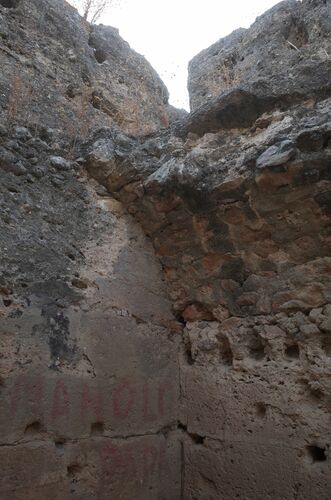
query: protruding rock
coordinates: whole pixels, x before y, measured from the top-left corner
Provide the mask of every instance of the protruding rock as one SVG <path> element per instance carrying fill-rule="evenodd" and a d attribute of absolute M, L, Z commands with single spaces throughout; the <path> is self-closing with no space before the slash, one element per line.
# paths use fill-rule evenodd
<path fill-rule="evenodd" d="M 281 165 L 287 162 L 295 156 L 295 145 L 292 141 L 288 140 L 283 141 L 274 145 L 267 149 L 257 160 L 257 167 L 259 168 L 276 166 Z"/>
<path fill-rule="evenodd" d="M 324 97 L 330 92 L 331 52 L 331 44 L 329 35 L 331 23 L 331 11 L 329 1 L 318 1 L 313 3 L 307 0 L 302 1 L 286 0 L 278 4 L 257 19 L 249 29 L 241 29 L 220 40 L 193 58 L 189 66 L 189 86 L 191 109 L 196 113 L 201 107 L 214 106 L 215 100 L 222 101 L 229 92 L 242 89 L 251 94 L 259 104 L 260 111 L 269 109 L 271 104 L 286 106 L 309 96 Z M 243 116 L 242 127 L 249 120 Z"/>

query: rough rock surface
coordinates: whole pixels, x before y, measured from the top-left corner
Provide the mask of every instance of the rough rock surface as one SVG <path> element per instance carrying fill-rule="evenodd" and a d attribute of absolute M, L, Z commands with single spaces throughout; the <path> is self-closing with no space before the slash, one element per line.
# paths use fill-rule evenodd
<path fill-rule="evenodd" d="M 95 27 L 85 24 L 73 9 L 63 1 L 21 1 L 17 3 L 0 1 L 0 59 L 2 68 L 0 78 L 0 254 L 0 467 L 0 500 L 46 499 L 132 499 L 179 498 L 181 485 L 181 452 L 177 428 L 179 397 L 178 337 L 173 335 L 179 327 L 173 316 L 158 263 L 150 243 L 121 205 L 98 186 L 87 180 L 80 161 L 76 161 L 75 145 L 95 126 L 117 124 L 124 130 L 139 134 L 154 131 L 168 124 L 167 91 L 156 73 L 142 57 L 132 51 L 113 28 Z"/>
<path fill-rule="evenodd" d="M 172 425 L 176 428 L 178 399 L 178 367 L 176 338 L 169 339 L 169 332 L 176 327 L 151 246 L 116 201 L 87 183 L 78 164 L 64 159 L 38 136 L 31 136 L 28 130 L 21 127 L 1 136 L 0 162 L 1 170 L 1 254 L 0 277 L 1 352 L 0 367 L 0 458 L 1 468 L 0 499 L 47 498 L 55 499 L 123 498 L 177 498 L 180 481 L 180 451 L 178 442 L 170 436 Z M 171 487 L 164 486 L 171 477 Z"/>
<path fill-rule="evenodd" d="M 71 144 L 61 132 L 37 125 L 25 127 L 23 118 L 0 126 L 1 203 L 0 207 L 2 259 L 0 270 L 1 315 L 0 414 L 1 499 L 167 499 L 206 500 L 232 499 L 329 500 L 331 484 L 330 433 L 331 293 L 331 99 L 326 77 L 330 61 L 312 55 L 317 46 L 329 53 L 326 27 L 329 1 L 283 2 L 261 17 L 249 31 L 239 32 L 215 45 L 231 53 L 243 42 L 242 51 L 252 57 L 249 67 L 237 69 L 242 83 L 218 81 L 213 99 L 200 95 L 199 85 L 190 92 L 200 107 L 171 127 L 144 136 L 127 135 L 127 125 L 100 122 L 88 139 Z M 270 86 L 255 86 L 249 70 L 267 39 L 278 56 L 258 68 L 259 80 L 270 78 Z M 100 26 L 90 39 L 101 51 L 115 53 L 118 39 L 114 30 Z M 295 90 L 291 76 L 279 70 L 278 82 L 289 91 L 284 99 L 274 79 L 285 47 L 302 90 Z M 283 32 L 292 17 L 310 33 L 320 32 L 319 44 L 312 33 L 306 45 L 298 46 L 298 39 Z M 207 75 L 220 71 L 210 58 L 213 48 L 198 56 L 199 65 Z M 303 48 L 308 52 L 304 63 L 294 59 Z M 197 81 L 197 67 L 192 62 L 190 82 Z M 105 90 L 117 103 L 112 81 Z M 3 9 L 2 15 L 11 17 L 13 9 Z M 141 74 L 132 67 L 131 80 Z M 154 88 L 151 99 L 158 99 L 159 91 Z"/>
<path fill-rule="evenodd" d="M 75 9 L 63 0 L 21 0 L 16 2 L 0 2 L 0 61 L 2 69 L 0 79 L 0 107 L 6 117 L 28 121 L 66 130 L 67 134 L 79 138 L 98 125 L 118 124 L 129 133 L 140 135 L 168 126 L 172 108 L 168 104 L 168 91 L 157 74 L 144 57 L 134 52 L 120 36 L 117 29 L 103 26 L 92 26 L 81 18 Z"/>
<path fill-rule="evenodd" d="M 200 133 L 216 130 L 220 126 L 230 128 L 237 126 L 250 126 L 262 112 L 269 111 L 274 108 L 287 107 L 309 96 L 324 97 L 330 93 L 331 55 L 331 43 L 329 34 L 331 30 L 331 9 L 329 0 L 306 0 L 302 2 L 294 0 L 284 0 L 257 19 L 249 29 L 240 29 L 203 51 L 190 62 L 188 83 L 192 113 L 189 119 L 189 131 Z"/>
<path fill-rule="evenodd" d="M 269 89 L 260 94 L 237 88 L 235 81 L 226 91 L 219 85 L 220 97 L 204 104 L 178 126 L 177 135 L 166 133 L 143 140 L 125 138 L 121 132 L 101 130 L 85 146 L 86 170 L 125 205 L 151 239 L 162 266 L 176 315 L 184 324 L 184 351 L 180 358 L 181 402 L 181 422 L 185 430 L 183 499 L 256 498 L 305 499 L 328 498 L 331 484 L 330 441 L 330 337 L 331 288 L 330 281 L 331 105 L 325 78 L 328 61 L 324 60 L 325 68 L 318 70 L 320 62 L 310 58 L 306 75 L 316 70 L 315 81 L 301 73 L 303 89 L 300 99 L 274 100 L 271 108 L 258 105 L 269 100 Z M 327 22 L 325 2 L 282 3 L 263 16 L 251 31 L 269 29 L 269 19 L 281 19 L 287 9 L 304 12 L 307 22 Z M 199 59 L 202 75 L 210 53 L 209 48 Z M 320 47 L 326 47 L 326 38 L 321 35 Z M 254 40 L 247 50 L 256 51 Z"/>

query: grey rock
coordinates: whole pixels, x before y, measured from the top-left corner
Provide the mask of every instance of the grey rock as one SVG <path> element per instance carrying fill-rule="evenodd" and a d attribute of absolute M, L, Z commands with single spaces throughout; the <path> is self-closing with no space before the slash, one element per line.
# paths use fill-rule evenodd
<path fill-rule="evenodd" d="M 32 138 L 32 136 L 29 130 L 25 127 L 15 127 L 14 132 L 14 137 L 19 140 L 24 141 L 26 141 Z"/>
<path fill-rule="evenodd" d="M 295 146 L 293 142 L 289 140 L 285 140 L 268 148 L 257 160 L 257 167 L 259 168 L 276 166 L 281 165 L 287 162 L 295 156 L 296 151 Z"/>
<path fill-rule="evenodd" d="M 51 156 L 49 160 L 51 166 L 55 167 L 57 170 L 64 171 L 70 170 L 71 166 L 71 162 L 59 156 Z"/>
<path fill-rule="evenodd" d="M 199 54 L 190 62 L 188 86 L 190 95 L 191 110 L 196 110 L 214 98 L 232 89 L 241 88 L 254 95 L 268 109 L 271 99 L 278 104 L 303 99 L 308 95 L 323 97 L 330 92 L 331 52 L 331 41 L 329 35 L 331 27 L 331 12 L 329 0 L 314 2 L 287 0 L 276 5 L 257 19 L 249 29 L 241 29 L 220 40 Z"/>
<path fill-rule="evenodd" d="M 326 333 L 329 334 L 331 334 L 331 317 L 330 317 L 326 319 L 319 325 L 321 330 Z"/>
<path fill-rule="evenodd" d="M 8 129 L 2 124 L 0 124 L 0 136 L 2 136 L 2 137 L 7 135 L 8 131 Z"/>
<path fill-rule="evenodd" d="M 219 96 L 208 101 L 189 115 L 188 116 L 179 130 L 179 135 L 186 135 L 190 132 L 200 136 L 206 133 L 215 132 L 223 128 L 228 129 L 246 127 L 250 126 L 257 118 L 266 107 L 266 103 L 261 104 L 260 100 L 253 94 L 243 89 L 237 88 L 226 91 Z"/>
<path fill-rule="evenodd" d="M 6 8 L 17 8 L 19 5 L 21 1 L 22 0 L 0 0 L 0 5 L 1 5 Z"/>
<path fill-rule="evenodd" d="M 116 123 L 128 132 L 140 135 L 153 132 L 169 125 L 170 116 L 173 112 L 168 103 L 168 91 L 157 73 L 142 55 L 135 52 L 121 37 L 117 29 L 100 25 L 91 26 L 82 20 L 75 9 L 64 0 L 22 0 L 14 16 L 12 9 L 1 9 L 1 32 L 8 33 L 8 37 L 0 37 L 0 65 L 6 70 L 1 72 L 0 79 L 1 93 L 0 104 L 9 102 L 11 83 L 16 80 L 16 85 L 22 86 L 22 96 L 19 100 L 19 107 L 15 113 L 15 122 L 19 124 L 29 122 L 42 123 L 44 128 L 53 128 L 66 131 L 69 139 L 76 135 L 79 139 L 87 136 L 93 127 Z M 8 4 L 17 6 L 17 0 L 2 0 L 2 4 Z M 34 78 L 34 71 L 38 73 L 38 78 Z M 77 126 L 71 127 L 75 121 Z"/>
<path fill-rule="evenodd" d="M 3 148 L 0 148 L 0 169 L 5 170 L 3 171 L 12 173 L 17 176 L 22 175 L 26 173 L 26 169 L 22 163 L 21 161 L 18 161 L 15 155 L 9 151 Z"/>
<path fill-rule="evenodd" d="M 46 172 L 46 168 L 42 166 L 34 166 L 31 170 L 32 175 L 38 179 L 42 178 L 45 174 Z"/>

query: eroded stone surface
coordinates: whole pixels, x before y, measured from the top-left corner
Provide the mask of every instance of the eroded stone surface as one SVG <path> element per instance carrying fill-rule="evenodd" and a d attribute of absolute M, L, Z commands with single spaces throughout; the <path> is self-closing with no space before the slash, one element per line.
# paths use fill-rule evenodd
<path fill-rule="evenodd" d="M 257 19 L 249 29 L 238 29 L 230 35 L 220 40 L 193 58 L 189 68 L 189 86 L 191 107 L 193 111 L 202 106 L 209 100 L 231 89 L 245 89 L 267 104 L 270 98 L 287 101 L 308 95 L 325 95 L 330 89 L 330 44 L 329 35 L 331 24 L 329 0 L 306 0 L 302 2 L 294 0 L 285 0 L 275 6 Z"/>
<path fill-rule="evenodd" d="M 304 99 L 308 96 L 322 98 L 330 94 L 331 50 L 329 34 L 331 28 L 330 5 L 328 0 L 309 1 L 286 0 L 278 4 L 257 19 L 249 29 L 239 29 L 227 37 L 220 40 L 199 54 L 190 62 L 188 85 L 192 112 L 181 128 L 181 133 L 193 132 L 202 135 L 208 132 L 214 132 L 222 128 L 245 127 L 252 125 L 259 115 L 277 108 L 286 108 Z"/>
<path fill-rule="evenodd" d="M 251 128 L 207 134 L 200 138 L 191 134 L 186 140 L 169 135 L 142 143 L 138 140 L 123 143 L 120 133 L 101 131 L 87 144 L 86 166 L 90 174 L 122 201 L 151 238 L 162 266 L 176 314 L 186 325 L 184 332 L 184 351 L 180 360 L 181 400 L 181 421 L 184 428 L 184 499 L 255 498 L 257 494 L 264 498 L 328 498 L 330 485 L 329 447 L 331 439 L 329 427 L 330 409 L 330 343 L 328 339 L 331 294 L 330 281 L 330 215 L 328 194 L 330 190 L 330 99 L 317 102 L 309 101 L 285 110 L 261 115 Z M 108 146 L 121 153 L 97 158 L 94 144 L 101 145 L 106 152 Z M 113 147 L 106 134 L 117 137 Z M 149 160 L 145 158 L 147 151 L 153 151 Z"/>
<path fill-rule="evenodd" d="M 11 9 L 0 3 L 0 58 L 2 70 L 0 81 L 0 108 L 4 119 L 27 121 L 62 129 L 74 140 L 87 135 L 95 126 L 117 124 L 129 133 L 143 135 L 169 125 L 169 114 L 174 115 L 172 107 L 168 105 L 168 91 L 157 74 L 144 57 L 138 54 L 120 37 L 117 29 L 103 26 L 92 26 L 81 18 L 75 9 L 63 0 L 22 0 L 18 2 L 11 2 Z"/>
<path fill-rule="evenodd" d="M 6 131 L 4 126 L 1 141 L 1 249 L 0 284 L 1 348 L 0 371 L 0 458 L 1 468 L 0 495 L 1 499 L 46 498 L 109 499 L 109 495 L 119 498 L 180 498 L 180 444 L 176 435 L 179 401 L 178 337 L 174 335 L 178 330 L 151 245 L 120 204 L 97 186 L 88 182 L 79 164 L 66 158 L 67 150 L 44 143 L 37 130 L 33 136 L 28 129 L 20 127 Z"/>
<path fill-rule="evenodd" d="M 91 54 L 97 75 L 91 84 L 93 107 L 108 116 L 115 102 L 126 118 L 94 130 L 87 140 L 68 141 L 59 131 L 17 116 L 0 127 L 2 256 L 0 282 L 1 305 L 0 428 L 1 498 L 28 499 L 181 499 L 328 499 L 330 490 L 330 409 L 331 311 L 330 258 L 331 140 L 329 82 L 328 1 L 283 2 L 259 19 L 250 30 L 237 32 L 198 56 L 191 66 L 191 99 L 195 110 L 173 127 L 139 138 L 136 118 L 143 113 L 142 132 L 160 129 L 160 87 L 149 88 L 148 102 L 131 96 L 139 113 L 133 117 L 131 130 L 116 73 L 125 69 L 130 82 L 155 76 L 118 36 L 116 30 L 104 27 L 88 29 Z M 73 39 L 77 44 L 68 59 L 77 67 L 86 62 L 86 25 L 82 25 Z M 4 38 L 4 75 L 13 73 L 8 57 L 17 60 L 17 47 L 30 47 L 21 31 L 19 42 Z M 44 52 L 57 53 L 53 31 L 58 29 L 60 0 L 50 12 Z M 77 104 L 77 88 L 69 81 L 64 102 L 52 82 L 44 87 L 57 102 Z M 24 9 L 0 8 L 6 26 L 16 26 Z M 96 93 L 94 86 L 109 64 L 115 76 Z M 226 80 L 216 61 L 233 66 Z M 66 22 L 74 22 L 73 10 L 63 10 Z M 52 66 L 61 72 L 62 53 Z M 239 46 L 244 59 L 232 59 Z M 203 92 L 213 82 L 211 99 Z M 130 55 L 125 68 L 117 62 Z M 266 51 L 268 59 L 256 64 Z M 30 3 L 33 14 L 38 4 Z M 127 135 L 128 128 L 137 136 Z"/>

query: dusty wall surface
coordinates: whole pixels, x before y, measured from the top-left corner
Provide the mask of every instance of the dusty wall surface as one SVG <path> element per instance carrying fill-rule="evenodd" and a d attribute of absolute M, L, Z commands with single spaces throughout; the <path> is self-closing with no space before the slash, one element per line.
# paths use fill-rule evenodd
<path fill-rule="evenodd" d="M 138 135 L 167 126 L 169 122 L 166 88 L 150 65 L 121 39 L 115 28 L 89 26 L 66 2 L 0 1 L 1 38 L 0 115 L 1 222 L 0 307 L 1 324 L 0 387 L 0 495 L 1 499 L 90 498 L 180 498 L 181 452 L 176 433 L 179 402 L 179 377 L 176 334 L 178 326 L 173 316 L 154 251 L 140 229 L 106 190 L 88 181 L 79 163 L 74 161 L 77 143 L 96 126 L 113 124 Z"/>
<path fill-rule="evenodd" d="M 330 80 L 329 1 L 282 2 L 245 31 L 240 31 L 203 52 L 191 64 L 189 84 L 194 111 L 166 130 L 159 118 L 159 88 L 151 86 L 134 103 L 147 118 L 142 123 L 124 107 L 117 74 L 128 48 L 113 29 L 83 27 L 64 31 L 82 52 L 71 57 L 76 69 L 66 77 L 65 85 L 86 60 L 86 50 L 92 50 L 102 79 L 115 70 L 109 82 L 104 81 L 103 93 L 92 95 L 95 113 L 107 114 L 112 99 L 127 115 L 108 128 L 99 116 L 88 139 L 73 141 L 54 128 L 53 119 L 80 103 L 75 86 L 68 86 L 65 100 L 54 83 L 44 86 L 51 96 L 49 107 L 41 96 L 40 111 L 50 110 L 50 123 L 40 124 L 16 114 L 7 116 L 13 102 L 4 91 L 0 132 L 1 308 L 0 411 L 0 498 L 21 500 L 42 498 L 187 500 L 328 499 L 331 485 L 330 432 L 331 294 L 331 208 L 331 124 Z M 17 23 L 28 4 L 23 1 L 8 9 L 1 0 L 0 15 L 5 19 L 3 84 L 6 89 L 19 49 L 25 51 L 30 39 L 8 37 L 8 27 L 22 27 Z M 59 10 L 60 0 L 52 13 L 45 39 L 37 29 L 31 39 L 59 56 L 53 62 L 63 84 L 63 52 L 55 50 L 54 35 L 62 15 L 76 27 L 74 10 Z M 131 84 L 142 76 L 137 56 L 125 71 Z M 272 56 L 265 65 L 257 65 L 265 46 Z M 145 66 L 143 79 L 150 83 L 151 69 Z M 222 67 L 233 64 L 225 82 Z M 233 58 L 239 43 L 244 59 Z M 157 132 L 141 137 L 140 127 Z M 32 1 L 30 11 L 34 20 L 38 5 Z M 126 135 L 132 117 L 134 134 Z M 40 105 L 32 98 L 30 109 Z M 91 47 L 86 48 L 87 29 Z"/>
<path fill-rule="evenodd" d="M 16 155 L 34 151 L 39 170 L 33 173 L 25 159 L 26 171 L 18 175 L 2 170 L 1 253 L 1 379 L 0 452 L 1 474 L 0 495 L 2 499 L 45 498 L 127 498 L 178 498 L 180 482 L 180 452 L 178 442 L 172 438 L 171 429 L 176 424 L 178 403 L 178 369 L 176 341 L 168 336 L 175 325 L 152 248 L 119 204 L 102 193 L 98 195 L 70 163 L 62 159 L 60 180 L 58 164 L 38 139 L 32 138 L 26 129 L 19 129 L 15 139 L 2 136 L 2 147 L 8 154 L 14 140 Z"/>
<path fill-rule="evenodd" d="M 119 124 L 124 130 L 139 134 L 168 125 L 167 91 L 157 74 L 142 57 L 132 51 L 113 28 L 93 28 L 82 20 L 66 2 L 0 2 L 1 37 L 0 116 L 0 200 L 0 319 L 0 500 L 46 499 L 86 499 L 179 498 L 181 487 L 181 451 L 176 432 L 179 402 L 179 376 L 176 333 L 179 327 L 173 317 L 158 263 L 150 243 L 124 209 L 102 189 L 87 180 L 80 163 L 75 161 L 77 143 L 96 125 Z"/>
<path fill-rule="evenodd" d="M 92 175 L 99 174 L 99 181 L 110 188 L 140 223 L 153 242 L 167 280 L 176 315 L 184 322 L 184 350 L 180 358 L 181 404 L 180 422 L 184 432 L 184 499 L 233 498 L 253 499 L 258 495 L 268 498 L 328 498 L 330 487 L 330 305 L 331 299 L 330 276 L 330 99 L 317 104 L 309 101 L 289 110 L 261 116 L 253 128 L 237 131 L 222 131 L 182 141 L 178 138 L 159 140 L 159 159 L 152 158 L 147 167 L 142 160 L 141 144 L 131 142 L 131 170 L 126 172 L 130 184 L 123 185 L 123 169 L 110 156 L 102 163 L 102 152 L 111 141 L 105 137 L 92 142 L 86 165 Z M 153 150 L 155 138 L 143 144 L 144 151 Z M 170 139 L 177 155 L 167 160 Z"/>
<path fill-rule="evenodd" d="M 317 41 L 312 39 L 303 49 L 295 71 L 300 77 L 289 81 L 288 93 L 276 95 L 272 87 L 248 88 L 251 78 L 238 87 L 232 81 L 226 91 L 220 86 L 216 98 L 201 104 L 177 129 L 177 134 L 160 135 L 141 142 L 110 134 L 96 135 L 87 146 L 85 166 L 90 174 L 121 200 L 151 239 L 161 262 L 176 316 L 184 323 L 184 348 L 180 353 L 181 410 L 180 420 L 183 431 L 183 499 L 253 499 L 257 498 L 302 499 L 328 498 L 331 484 L 330 435 L 330 193 L 331 139 L 329 81 L 325 76 L 330 61 L 318 72 L 316 59 L 310 57 Z M 262 19 L 247 32 L 247 52 L 258 54 L 259 29 L 267 34 L 268 22 L 274 21 L 274 31 L 284 24 L 284 10 L 305 11 L 308 23 L 327 25 L 326 2 L 284 2 L 265 15 L 266 28 Z M 209 81 L 204 65 L 209 63 L 210 48 L 197 59 L 196 69 L 207 86 Z M 319 44 L 329 52 L 329 43 L 321 30 Z M 284 55 L 281 51 L 276 58 L 274 71 Z M 113 152 L 119 148 L 123 151 L 118 161 Z M 306 76 L 316 69 L 315 80 Z M 278 79 L 279 89 L 285 90 Z"/>

